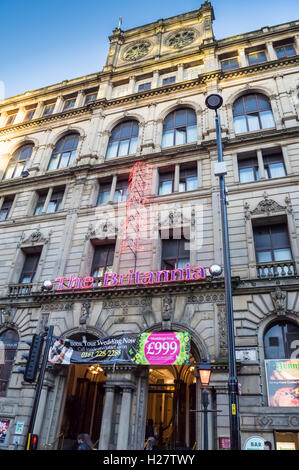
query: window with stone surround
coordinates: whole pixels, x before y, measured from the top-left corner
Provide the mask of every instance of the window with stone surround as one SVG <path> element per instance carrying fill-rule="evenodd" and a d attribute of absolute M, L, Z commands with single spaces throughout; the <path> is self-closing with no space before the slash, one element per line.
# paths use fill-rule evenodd
<path fill-rule="evenodd" d="M 265 359 L 281 359 L 298 358 L 298 353 L 295 352 L 298 351 L 299 337 L 299 327 L 295 323 L 287 321 L 281 321 L 276 323 L 272 323 L 267 329 L 264 335 L 264 347 Z"/>
<path fill-rule="evenodd" d="M 163 126 L 162 147 L 176 146 L 192 142 L 196 142 L 197 138 L 197 122 L 196 115 L 195 111 L 189 108 L 181 108 L 172 112 L 165 118 Z"/>
<path fill-rule="evenodd" d="M 127 155 L 135 154 L 137 150 L 138 135 L 139 131 L 139 126 L 137 120 L 131 120 L 122 122 L 113 129 L 110 137 L 106 154 L 106 159 L 124 156 Z"/>
<path fill-rule="evenodd" d="M 3 179 L 8 179 L 20 177 L 22 176 L 22 172 L 28 168 L 30 159 L 32 154 L 33 144 L 28 144 L 21 147 L 15 151 L 12 158 L 9 163 L 5 173 Z"/>
<path fill-rule="evenodd" d="M 48 166 L 48 170 L 53 170 L 61 168 L 65 168 L 70 166 L 73 164 L 79 140 L 79 134 L 75 133 L 66 135 L 58 141 L 52 153 L 50 161 Z"/>
<path fill-rule="evenodd" d="M 261 51 L 251 52 L 250 51 L 247 55 L 249 65 L 253 65 L 262 63 L 267 61 L 266 51 L 262 50 Z"/>
<path fill-rule="evenodd" d="M 269 99 L 265 96 L 261 94 L 246 94 L 237 99 L 234 103 L 233 107 L 234 125 L 236 134 L 249 132 L 272 128 L 275 126 L 271 105 Z"/>
<path fill-rule="evenodd" d="M 7 329 L 0 334 L 0 397 L 4 397 L 6 396 L 9 383 L 15 359 L 19 341 L 19 337 L 16 331 L 12 329 Z"/>
<path fill-rule="evenodd" d="M 95 246 L 93 260 L 91 270 L 91 276 L 96 278 L 103 277 L 106 272 L 112 272 L 113 263 L 115 250 L 115 242 L 110 244 L 98 245 Z"/>
<path fill-rule="evenodd" d="M 253 233 L 258 275 L 258 277 L 282 277 L 294 275 L 294 270 L 293 259 L 290 242 L 287 221 L 280 217 L 276 221 L 273 217 L 272 221 L 268 220 L 260 219 L 253 220 Z"/>
<path fill-rule="evenodd" d="M 183 269 L 185 268 L 186 264 L 190 262 L 190 258 L 189 241 L 182 237 L 183 238 L 177 239 L 171 238 L 167 240 L 162 240 L 162 250 L 161 269 L 171 270 L 180 268 Z"/>
<path fill-rule="evenodd" d="M 34 252 L 26 252 L 23 266 L 19 281 L 19 284 L 25 284 L 32 283 L 34 279 L 37 269 L 41 253 L 41 249 L 35 249 Z"/>
<path fill-rule="evenodd" d="M 11 210 L 14 199 L 14 197 L 10 196 L 8 196 L 4 198 L 2 205 L 0 209 L 0 221 L 6 220 L 8 217 Z"/>
<path fill-rule="evenodd" d="M 58 188 L 50 188 L 49 190 L 40 192 L 38 194 L 38 199 L 34 211 L 34 215 L 38 215 L 42 213 L 51 213 L 58 212 L 61 208 L 64 195 L 65 187 L 60 187 Z M 52 193 L 49 195 L 49 191 Z"/>
<path fill-rule="evenodd" d="M 261 156 L 260 163 L 258 160 L 257 152 L 251 152 L 241 155 L 243 154 L 238 155 L 238 161 L 239 179 L 240 183 L 243 183 L 260 180 L 262 174 L 265 179 L 271 179 L 286 176 L 286 171 L 283 154 L 280 148 L 271 148 L 260 150 Z"/>

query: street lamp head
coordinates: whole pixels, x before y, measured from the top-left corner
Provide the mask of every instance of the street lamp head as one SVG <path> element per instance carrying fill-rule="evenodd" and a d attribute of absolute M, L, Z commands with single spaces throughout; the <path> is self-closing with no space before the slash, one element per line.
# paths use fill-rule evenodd
<path fill-rule="evenodd" d="M 49 280 L 45 280 L 43 283 L 42 290 L 46 290 L 48 291 L 52 289 L 53 287 L 53 285 L 51 281 Z"/>
<path fill-rule="evenodd" d="M 215 264 L 209 267 L 209 271 L 212 277 L 220 276 L 222 273 L 222 267 L 218 265 Z"/>
<path fill-rule="evenodd" d="M 203 387 L 207 387 L 208 386 L 210 382 L 211 370 L 211 366 L 209 363 L 205 362 L 199 364 L 199 375 L 201 383 L 201 384 Z"/>
<path fill-rule="evenodd" d="M 207 107 L 210 109 L 215 110 L 215 111 L 222 106 L 223 102 L 223 98 L 220 95 L 216 94 L 212 94 L 207 97 L 205 102 Z"/>

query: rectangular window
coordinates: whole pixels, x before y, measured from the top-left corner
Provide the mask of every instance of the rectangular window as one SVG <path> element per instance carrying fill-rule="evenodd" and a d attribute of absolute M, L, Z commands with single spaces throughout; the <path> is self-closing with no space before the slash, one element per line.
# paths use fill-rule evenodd
<path fill-rule="evenodd" d="M 90 93 L 86 95 L 85 100 L 85 105 L 86 105 L 91 102 L 96 101 L 97 97 L 97 93 Z"/>
<path fill-rule="evenodd" d="M 255 181 L 260 179 L 258 163 L 257 157 L 253 158 L 255 157 L 251 158 L 243 159 L 238 160 L 239 175 L 239 179 L 240 183 Z"/>
<path fill-rule="evenodd" d="M 36 109 L 35 107 L 34 109 L 28 110 L 25 115 L 24 118 L 24 122 L 32 120 Z"/>
<path fill-rule="evenodd" d="M 138 91 L 146 91 L 151 89 L 151 82 L 147 82 L 149 83 L 140 84 L 138 87 Z"/>
<path fill-rule="evenodd" d="M 118 203 L 123 202 L 127 200 L 129 196 L 127 192 L 128 186 L 128 181 L 118 181 L 116 185 L 113 202 Z"/>
<path fill-rule="evenodd" d="M 105 204 L 109 201 L 111 190 L 111 184 L 113 183 L 109 182 L 111 183 L 100 183 L 99 195 L 98 196 L 97 205 Z"/>
<path fill-rule="evenodd" d="M 264 166 L 265 172 L 265 177 L 268 178 L 273 178 L 282 177 L 286 176 L 286 172 L 282 154 L 275 154 L 273 155 L 263 155 Z"/>
<path fill-rule="evenodd" d="M 47 198 L 48 193 L 46 192 L 40 193 L 38 199 L 33 215 L 38 215 L 42 213 L 42 212 L 49 213 L 53 213 L 59 211 L 61 208 L 63 198 L 64 194 L 64 188 L 59 188 L 61 189 L 57 189 L 53 190 L 52 194 L 49 201 L 46 208 L 46 206 L 45 206 Z"/>
<path fill-rule="evenodd" d="M 182 192 L 196 190 L 198 187 L 197 167 L 194 168 L 186 169 L 180 171 L 179 191 Z"/>
<path fill-rule="evenodd" d="M 102 277 L 107 272 L 112 272 L 115 248 L 115 244 L 110 244 L 108 245 L 99 245 L 95 247 L 94 255 L 93 260 L 91 272 L 91 276 L 96 277 Z"/>
<path fill-rule="evenodd" d="M 55 103 L 52 103 L 45 105 L 43 112 L 43 116 L 47 116 L 53 114 L 55 106 Z"/>
<path fill-rule="evenodd" d="M 47 193 L 42 193 L 44 194 L 39 194 L 37 203 L 35 208 L 33 216 L 34 215 L 38 215 L 42 213 L 47 196 Z"/>
<path fill-rule="evenodd" d="M 248 61 L 249 65 L 252 65 L 261 63 L 267 61 L 267 59 L 265 51 L 257 51 L 259 52 L 248 53 Z"/>
<path fill-rule="evenodd" d="M 296 52 L 294 47 L 293 44 L 290 44 L 286 45 L 275 47 L 275 49 L 277 56 L 278 59 L 286 57 L 291 57 L 296 55 Z"/>
<path fill-rule="evenodd" d="M 40 257 L 40 252 L 36 253 L 26 253 L 23 267 L 19 282 L 19 283 L 24 284 L 32 283 L 36 272 Z"/>
<path fill-rule="evenodd" d="M 167 85 L 173 83 L 175 83 L 176 79 L 176 77 L 175 76 L 171 76 L 171 77 L 164 78 L 162 82 L 163 87 L 165 85 Z"/>
<path fill-rule="evenodd" d="M 4 199 L 2 206 L 0 210 L 0 221 L 6 220 L 8 218 L 13 202 L 13 198 L 9 198 L 11 197 Z"/>
<path fill-rule="evenodd" d="M 226 59 L 221 61 L 221 68 L 223 71 L 227 71 L 237 69 L 239 68 L 239 62 L 237 57 L 232 58 Z"/>
<path fill-rule="evenodd" d="M 46 213 L 51 213 L 58 212 L 61 208 L 63 198 L 64 194 L 64 190 L 56 190 L 58 191 L 53 191 L 47 208 Z"/>
<path fill-rule="evenodd" d="M 173 270 L 179 268 L 184 269 L 186 265 L 190 260 L 190 252 L 188 248 L 189 243 L 186 239 L 182 238 L 180 239 L 176 239 L 162 240 L 162 256 L 161 269 Z"/>
<path fill-rule="evenodd" d="M 284 261 L 288 261 L 292 260 L 292 255 L 290 245 L 287 224 L 275 224 L 261 227 L 254 227 L 253 231 L 257 262 L 260 263 L 267 263 Z"/>
<path fill-rule="evenodd" d="M 163 173 L 159 174 L 159 189 L 158 194 L 161 195 L 171 194 L 174 190 L 174 170 L 173 172 Z"/>
<path fill-rule="evenodd" d="M 66 99 L 64 103 L 63 110 L 63 111 L 71 109 L 75 106 L 76 98 L 72 98 L 70 99 Z"/>
<path fill-rule="evenodd" d="M 14 122 L 16 118 L 17 114 L 18 113 L 16 113 L 8 115 L 8 117 L 6 121 L 6 126 L 12 125 Z"/>

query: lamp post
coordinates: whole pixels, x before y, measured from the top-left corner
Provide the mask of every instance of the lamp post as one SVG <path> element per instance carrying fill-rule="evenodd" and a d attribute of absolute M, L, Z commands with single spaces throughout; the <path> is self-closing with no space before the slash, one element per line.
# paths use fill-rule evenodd
<path fill-rule="evenodd" d="M 227 207 L 225 181 L 226 169 L 226 165 L 223 159 L 220 117 L 216 111 L 223 105 L 223 100 L 221 96 L 216 94 L 210 94 L 206 100 L 206 106 L 215 111 L 218 162 L 214 167 L 215 176 L 219 176 L 221 212 L 224 267 L 225 291 L 226 304 L 227 324 L 228 349 L 229 357 L 229 379 L 228 384 L 230 408 L 230 430 L 231 450 L 240 450 L 240 429 L 239 418 L 238 395 L 238 382 L 236 374 L 235 342 L 234 333 L 234 324 L 231 279 L 231 272 L 228 229 Z"/>
<path fill-rule="evenodd" d="M 199 366 L 199 374 L 200 380 L 202 387 L 202 403 L 203 411 L 202 409 L 204 420 L 204 447 L 203 445 L 204 450 L 208 450 L 208 413 L 207 409 L 209 404 L 209 400 L 207 388 L 209 384 L 210 380 L 211 372 L 211 366 L 206 361 L 205 363 L 201 363 Z"/>

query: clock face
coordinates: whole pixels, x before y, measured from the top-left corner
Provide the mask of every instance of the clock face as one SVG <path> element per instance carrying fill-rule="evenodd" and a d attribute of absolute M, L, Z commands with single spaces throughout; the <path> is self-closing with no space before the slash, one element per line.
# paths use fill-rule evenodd
<path fill-rule="evenodd" d="M 184 47 L 185 46 L 194 41 L 195 37 L 195 33 L 192 31 L 185 31 L 181 32 L 178 32 L 174 34 L 173 34 L 168 38 L 167 43 L 169 47 L 178 48 Z"/>
<path fill-rule="evenodd" d="M 128 49 L 127 50 L 124 55 L 124 59 L 130 61 L 134 61 L 144 56 L 148 53 L 150 47 L 148 43 L 140 43 L 133 46 Z"/>

